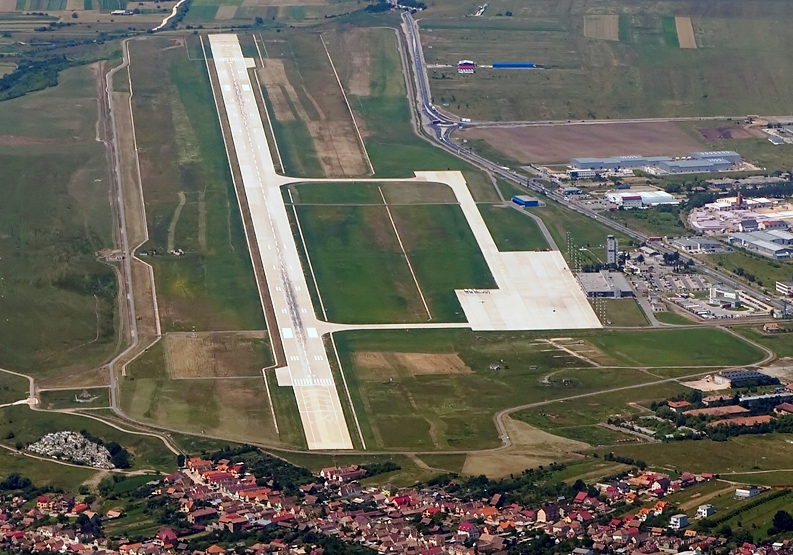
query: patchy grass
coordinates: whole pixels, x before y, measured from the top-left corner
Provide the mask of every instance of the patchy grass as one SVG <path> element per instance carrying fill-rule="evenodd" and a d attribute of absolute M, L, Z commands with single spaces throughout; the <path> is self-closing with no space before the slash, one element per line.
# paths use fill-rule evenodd
<path fill-rule="evenodd" d="M 105 388 L 92 388 L 90 389 L 58 390 L 44 391 L 40 392 L 39 396 L 40 402 L 40 408 L 49 410 L 76 409 L 106 407 L 110 407 L 109 389 Z M 82 402 L 78 402 L 77 400 L 85 390 L 88 394 Z"/>
<path fill-rule="evenodd" d="M 499 205 L 479 205 L 479 209 L 498 248 L 501 252 L 512 251 L 521 251 L 548 250 L 549 246 L 536 222 L 528 215 L 512 208 Z"/>
<path fill-rule="evenodd" d="M 162 254 L 146 258 L 154 267 L 163 331 L 264 329 L 264 322 L 246 242 L 204 62 L 187 60 L 183 49 L 163 50 L 174 43 L 170 39 L 147 39 L 131 43 L 131 74 L 134 90 L 133 104 L 150 238 L 144 249 Z M 177 257 L 166 253 L 170 233 L 175 248 L 184 250 L 185 255 Z M 174 225 L 180 193 L 186 200 Z M 149 63 L 134 63 L 145 59 Z"/>
<path fill-rule="evenodd" d="M 0 164 L 3 176 L 0 185 L 3 201 L 0 205 L 0 312 L 0 366 L 25 372 L 52 383 L 66 378 L 90 384 L 94 376 L 82 376 L 91 368 L 107 360 L 116 351 L 116 280 L 112 268 L 97 261 L 97 251 L 113 246 L 109 197 L 110 184 L 104 147 L 96 141 L 97 93 L 93 71 L 96 66 L 83 66 L 63 71 L 58 86 L 0 103 Z"/>
<path fill-rule="evenodd" d="M 631 298 L 625 298 L 623 299 L 605 299 L 599 300 L 605 307 L 606 324 L 610 326 L 627 327 L 639 327 L 648 326 L 649 322 L 644 312 L 636 300 Z"/>

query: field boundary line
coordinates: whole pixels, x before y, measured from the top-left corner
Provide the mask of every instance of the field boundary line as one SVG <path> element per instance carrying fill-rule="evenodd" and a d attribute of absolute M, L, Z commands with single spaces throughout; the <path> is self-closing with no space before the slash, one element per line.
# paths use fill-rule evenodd
<path fill-rule="evenodd" d="M 266 368 L 263 368 L 261 372 L 263 377 L 269 402 L 271 415 L 272 415 L 275 432 L 280 436 L 280 432 L 278 426 L 277 420 L 273 403 L 269 384 L 268 379 L 266 373 Z"/>
<path fill-rule="evenodd" d="M 346 394 L 353 416 L 361 444 L 364 450 L 367 449 L 365 441 L 363 437 L 362 432 L 356 410 L 353 403 L 343 368 L 340 359 L 333 332 L 331 332 L 330 336 L 336 360 L 345 390 Z"/>
<path fill-rule="evenodd" d="M 270 324 L 268 320 L 261 280 L 257 273 L 257 268 L 254 259 L 254 251 L 251 244 L 249 230 L 245 220 L 245 215 L 239 190 L 233 167 L 233 160 L 229 151 L 228 142 L 231 139 L 226 136 L 221 118 L 221 113 L 214 85 L 212 81 L 212 76 L 202 35 L 200 37 L 201 45 L 210 86 L 218 117 L 218 122 L 223 140 L 231 177 L 235 190 L 235 195 L 237 199 L 240 212 L 240 216 L 245 232 L 246 243 L 251 257 L 251 262 L 260 299 L 272 353 L 275 363 L 278 364 L 278 352 L 275 344 L 273 340 L 273 335 Z"/>
<path fill-rule="evenodd" d="M 363 153 L 370 170 L 370 175 L 374 175 L 375 171 L 368 153 L 354 114 L 343 86 L 341 82 L 330 54 L 322 34 L 319 35 L 334 74 L 353 122 L 354 127 Z"/>
<path fill-rule="evenodd" d="M 328 319 L 325 307 L 315 274 L 306 242 L 304 237 L 295 205 L 294 206 L 291 190 L 287 188 L 294 217 L 308 265 L 315 288 L 322 312 L 323 318 L 327 323 Z"/>
<path fill-rule="evenodd" d="M 380 194 L 399 245 L 412 276 L 425 309 L 429 317 L 430 322 L 433 318 L 432 315 L 422 291 L 411 263 L 401 240 L 399 233 L 387 202 L 385 198 L 380 185 L 378 185 L 378 190 Z"/>

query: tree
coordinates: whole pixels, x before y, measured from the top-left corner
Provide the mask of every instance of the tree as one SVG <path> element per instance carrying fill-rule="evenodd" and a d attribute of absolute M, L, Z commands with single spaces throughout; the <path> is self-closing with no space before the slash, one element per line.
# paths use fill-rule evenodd
<path fill-rule="evenodd" d="M 773 526 L 778 532 L 782 532 L 793 531 L 793 516 L 785 510 L 779 510 L 774 516 L 772 522 Z"/>

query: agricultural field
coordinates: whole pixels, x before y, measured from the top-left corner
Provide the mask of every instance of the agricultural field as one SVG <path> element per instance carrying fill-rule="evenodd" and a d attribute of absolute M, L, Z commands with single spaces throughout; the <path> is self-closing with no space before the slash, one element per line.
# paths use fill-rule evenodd
<path fill-rule="evenodd" d="M 143 258 L 154 267 L 160 315 L 163 331 L 264 330 L 264 321 L 240 215 L 221 135 L 205 65 L 202 59 L 190 60 L 181 38 L 134 41 L 130 44 L 131 60 L 131 80 L 134 88 L 133 111 L 150 239 L 140 250 L 148 254 Z"/>
<path fill-rule="evenodd" d="M 534 0 L 520 3 L 503 2 L 490 6 L 483 17 L 465 17 L 473 7 L 463 3 L 456 8 L 445 2 L 423 14 L 420 23 L 427 64 L 441 66 L 430 71 L 434 100 L 460 116 L 493 121 L 518 120 L 562 120 L 705 115 L 785 114 L 793 96 L 793 86 L 780 78 L 791 62 L 791 33 L 784 24 L 793 14 L 791 5 L 768 0 L 750 5 L 739 1 L 669 2 L 623 2 L 560 4 Z M 459 75 L 451 66 L 461 59 L 472 59 L 481 66 L 498 61 L 531 61 L 544 67 L 536 70 L 497 70 L 479 67 L 474 75 Z M 733 86 L 738 78 L 742 86 Z"/>
<path fill-rule="evenodd" d="M 105 148 L 97 139 L 99 64 L 92 64 L 62 71 L 58 86 L 0 103 L 0 165 L 3 175 L 0 186 L 3 201 L 0 205 L 0 306 L 0 367 L 32 374 L 44 385 L 72 384 L 76 386 L 101 384 L 104 377 L 90 370 L 109 359 L 118 347 L 116 296 L 117 286 L 113 268 L 97 260 L 97 253 L 113 246 L 111 226 L 110 185 Z"/>
<path fill-rule="evenodd" d="M 356 0 L 195 0 L 192 4 L 185 21 L 192 24 L 199 23 L 207 27 L 211 25 L 221 25 L 259 18 L 268 23 L 274 21 L 287 24 L 308 24 L 322 22 L 325 18 L 339 16 L 362 8 Z"/>

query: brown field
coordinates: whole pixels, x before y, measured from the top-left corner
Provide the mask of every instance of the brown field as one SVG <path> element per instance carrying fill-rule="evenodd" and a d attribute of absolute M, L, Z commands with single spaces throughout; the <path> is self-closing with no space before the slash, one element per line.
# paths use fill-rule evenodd
<path fill-rule="evenodd" d="M 235 15 L 237 10 L 237 6 L 233 5 L 221 5 L 218 9 L 215 16 L 215 20 L 226 20 L 233 19 Z"/>
<path fill-rule="evenodd" d="M 702 148 L 704 143 L 688 135 L 676 123 L 613 123 L 615 124 L 568 125 L 549 127 L 484 128 L 467 130 L 457 133 L 460 139 L 483 139 L 493 148 L 502 152 L 507 156 L 522 163 L 564 163 L 575 157 L 598 157 L 633 154 L 682 156 Z"/>
<path fill-rule="evenodd" d="M 298 69 L 300 80 L 295 86 L 291 81 L 282 58 L 272 58 L 264 61 L 264 66 L 258 74 L 273 108 L 275 118 L 280 122 L 289 122 L 298 119 L 305 123 L 311 135 L 318 158 L 327 177 L 341 177 L 365 175 L 368 169 L 364 161 L 353 123 L 346 108 L 340 89 L 327 63 L 320 67 L 326 67 L 328 75 L 323 75 L 322 83 L 310 91 L 304 80 L 310 79 Z M 318 37 L 312 46 L 318 53 L 325 55 Z M 300 87 L 304 100 L 294 86 Z M 311 106 L 304 105 L 305 98 Z"/>
<path fill-rule="evenodd" d="M 270 7 L 298 6 L 319 5 L 323 5 L 327 2 L 323 0 L 244 0 L 241 6 Z"/>
<path fill-rule="evenodd" d="M 718 127 L 720 128 L 701 129 L 700 132 L 704 139 L 711 141 L 721 139 L 745 139 L 764 138 L 765 136 L 762 132 L 754 130 L 750 128 L 740 127 Z"/>
<path fill-rule="evenodd" d="M 584 16 L 584 36 L 591 38 L 612 41 L 619 41 L 619 15 L 590 15 Z M 678 29 L 680 28 L 678 23 Z"/>
<path fill-rule="evenodd" d="M 362 378 L 371 381 L 378 381 L 409 376 L 448 374 L 469 374 L 473 372 L 457 354 L 398 353 L 392 352 L 356 352 L 354 361 Z"/>
<path fill-rule="evenodd" d="M 0 13 L 5 12 L 11 12 L 16 10 L 16 0 L 0 0 Z"/>
<path fill-rule="evenodd" d="M 694 31 L 690 17 L 676 17 L 675 20 L 679 44 L 681 49 L 696 49 L 697 47 Z"/>
<path fill-rule="evenodd" d="M 590 449 L 588 444 L 554 435 L 512 418 L 505 416 L 504 421 L 512 445 L 504 450 L 492 452 L 487 451 L 469 454 L 466 459 L 461 473 L 468 475 L 477 475 L 484 474 L 492 478 L 499 478 L 531 468 L 555 462 L 579 458 L 579 452 Z"/>
<path fill-rule="evenodd" d="M 257 351 L 257 347 L 266 344 L 268 334 L 264 331 L 252 331 L 248 332 L 206 332 L 202 333 L 180 332 L 167 333 L 165 337 L 166 361 L 170 376 L 174 379 L 254 376 L 260 375 L 262 368 L 266 363 Z"/>

